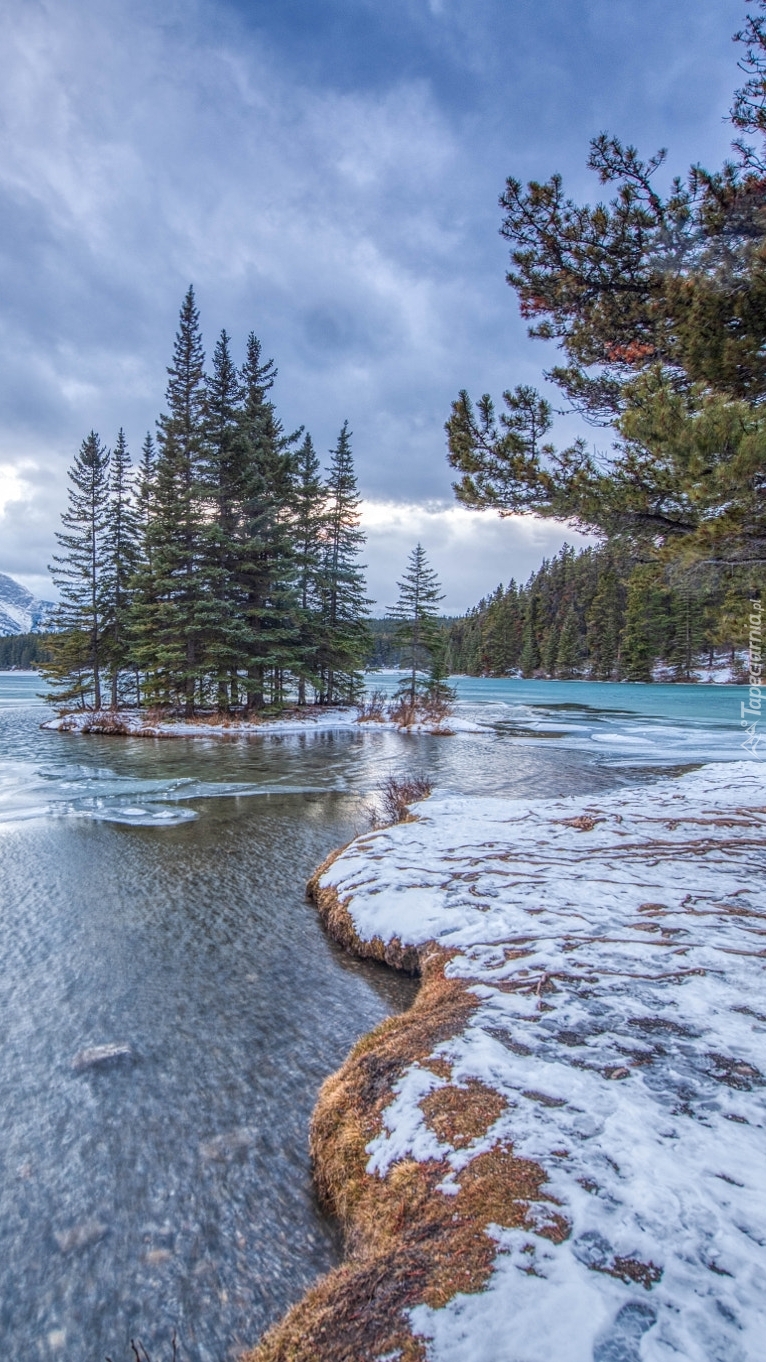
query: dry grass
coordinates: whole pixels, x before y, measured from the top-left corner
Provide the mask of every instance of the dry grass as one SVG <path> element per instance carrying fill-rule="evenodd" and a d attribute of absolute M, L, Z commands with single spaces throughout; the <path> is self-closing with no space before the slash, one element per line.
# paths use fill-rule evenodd
<path fill-rule="evenodd" d="M 397 1080 L 416 1061 L 447 1080 L 451 1066 L 433 1051 L 464 1028 L 478 1003 L 465 980 L 445 979 L 444 968 L 451 955 L 432 943 L 414 954 L 423 982 L 414 1006 L 405 1015 L 389 1019 L 358 1043 L 341 1069 L 324 1083 L 312 1121 L 311 1150 L 318 1192 L 325 1207 L 338 1218 L 344 1231 L 347 1261 L 317 1284 L 242 1362 L 367 1362 L 398 1349 L 400 1362 L 425 1362 L 425 1347 L 410 1333 L 406 1312 L 420 1302 L 438 1308 L 459 1292 L 480 1291 L 489 1278 L 498 1247 L 486 1230 L 491 1223 L 520 1228 L 530 1224 L 530 1203 L 536 1203 L 535 1228 L 558 1242 L 569 1232 L 567 1224 L 545 1192 L 545 1172 L 535 1164 L 515 1157 L 509 1144 L 501 1142 L 473 1158 L 459 1176 L 460 1191 L 448 1197 L 436 1189 L 448 1171 L 447 1160 L 398 1160 L 383 1178 L 367 1173 L 367 1144 L 379 1132 Z M 424 1117 L 444 1142 L 461 1149 L 485 1136 L 505 1109 L 502 1097 L 477 1081 L 463 1085 L 446 1083 L 422 1101 Z M 349 913 L 333 890 L 319 887 L 320 870 L 309 887 L 330 930 L 352 950 L 358 941 Z M 389 945 L 359 942 L 365 953 L 388 959 Z M 399 942 L 394 951 L 408 956 Z"/>
<path fill-rule="evenodd" d="M 425 775 L 401 778 L 391 776 L 379 786 L 380 794 L 386 822 L 390 824 L 409 821 L 412 817 L 409 805 L 430 796 L 432 789 L 431 783 Z"/>
<path fill-rule="evenodd" d="M 350 915 L 345 905 L 334 892 L 320 888 L 321 877 L 339 855 L 340 850 L 331 854 L 314 874 L 307 884 L 307 894 L 316 904 L 323 923 L 331 936 L 350 953 L 358 957 L 376 960 L 413 975 L 420 974 L 421 969 L 419 953 L 414 947 L 404 946 L 396 936 L 385 944 L 379 936 L 364 940 L 357 933 Z"/>
<path fill-rule="evenodd" d="M 115 714 L 108 712 L 101 712 L 94 715 L 92 719 L 85 722 L 79 730 L 83 733 L 105 735 L 126 736 L 130 734 L 130 727 Z"/>
<path fill-rule="evenodd" d="M 357 707 L 357 714 L 358 722 L 384 722 L 386 715 L 387 701 L 388 697 L 385 691 L 381 689 L 373 689 Z"/>
<path fill-rule="evenodd" d="M 450 1144 L 454 1148 L 463 1148 L 483 1136 L 499 1117 L 507 1104 L 500 1094 L 477 1080 L 472 1080 L 462 1086 L 450 1085 L 434 1090 L 420 1103 L 427 1123 L 442 1142 Z"/>
<path fill-rule="evenodd" d="M 434 733 L 449 734 L 450 730 L 447 726 L 448 719 L 452 712 L 452 706 L 445 700 L 418 694 L 413 701 L 408 695 L 401 695 L 393 701 L 388 710 L 388 718 L 400 728 L 407 729 L 419 724 L 428 725 Z"/>

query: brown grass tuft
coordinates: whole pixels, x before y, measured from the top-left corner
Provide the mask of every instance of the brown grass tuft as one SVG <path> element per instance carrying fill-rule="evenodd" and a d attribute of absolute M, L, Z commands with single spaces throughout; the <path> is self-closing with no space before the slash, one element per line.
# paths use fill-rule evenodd
<path fill-rule="evenodd" d="M 434 1090 L 421 1103 L 426 1122 L 442 1142 L 450 1144 L 454 1148 L 463 1148 L 483 1136 L 501 1115 L 507 1104 L 500 1094 L 477 1080 L 471 1080 L 463 1086 L 450 1085 Z"/>
<path fill-rule="evenodd" d="M 414 802 L 425 799 L 431 795 L 432 785 L 426 776 L 411 776 L 401 779 L 391 776 L 379 786 L 385 817 L 385 821 L 390 824 L 409 821 L 413 818 L 409 806 Z"/>
<path fill-rule="evenodd" d="M 81 732 L 90 734 L 124 736 L 130 733 L 128 725 L 114 714 L 107 712 L 101 712 L 93 715 L 92 719 L 88 720 L 82 725 Z"/>

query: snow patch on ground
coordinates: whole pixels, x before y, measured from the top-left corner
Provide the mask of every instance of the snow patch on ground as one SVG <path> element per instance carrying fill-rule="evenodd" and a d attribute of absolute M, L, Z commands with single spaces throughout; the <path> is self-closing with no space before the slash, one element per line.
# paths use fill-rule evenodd
<path fill-rule="evenodd" d="M 716 657 L 711 664 L 697 663 L 692 670 L 688 680 L 705 683 L 724 684 L 742 684 L 743 678 L 749 669 L 749 653 L 745 650 L 740 650 L 735 653 L 734 663 L 729 655 Z M 676 670 L 671 664 L 660 660 L 652 667 L 652 679 L 656 682 L 671 682 L 679 679 Z"/>
<path fill-rule="evenodd" d="M 499 1253 L 486 1291 L 411 1312 L 413 1329 L 426 1339 L 434 1362 L 670 1362 L 755 1362 L 763 1356 L 766 1318 L 766 764 L 741 762 L 602 796 L 537 802 L 448 796 L 418 805 L 419 821 L 371 833 L 350 844 L 321 878 L 346 903 L 358 935 L 453 949 L 447 975 L 463 979 L 481 1002 L 463 1031 L 434 1052 L 452 1065 L 452 1084 L 478 1079 L 503 1095 L 507 1108 L 479 1146 L 450 1150 L 429 1130 L 420 1103 L 442 1080 L 416 1063 L 403 1075 L 369 1150 L 368 1172 L 382 1176 L 395 1160 L 446 1158 L 450 1169 L 442 1191 L 456 1191 L 462 1169 L 479 1150 L 509 1139 L 517 1156 L 537 1161 L 547 1172 L 546 1196 L 557 1201 L 572 1230 L 561 1245 L 536 1232 L 495 1228 Z"/>

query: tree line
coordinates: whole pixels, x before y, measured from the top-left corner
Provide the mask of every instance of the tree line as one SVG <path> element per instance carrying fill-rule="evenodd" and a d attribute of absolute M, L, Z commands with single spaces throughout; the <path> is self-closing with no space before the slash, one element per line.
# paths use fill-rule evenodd
<path fill-rule="evenodd" d="M 324 476 L 309 433 L 285 432 L 270 394 L 277 373 L 253 332 L 248 338 L 243 366 L 234 364 L 229 336 L 222 330 L 207 373 L 195 295 L 191 287 L 183 302 L 156 439 L 148 433 L 135 469 L 122 429 L 110 451 L 93 430 L 84 441 L 69 472 L 68 503 L 51 572 L 61 597 L 47 644 L 53 656 L 43 667 L 54 702 L 79 706 L 142 704 L 180 710 L 189 718 L 200 708 L 256 712 L 291 699 L 325 704 L 353 701 L 361 690 L 363 664 L 371 648 L 364 571 L 359 559 L 364 539 L 348 423 L 343 423 Z"/>
<path fill-rule="evenodd" d="M 52 656 L 49 636 L 45 633 L 28 633 L 17 635 L 0 636 L 0 669 L 18 669 L 25 670 L 37 668 L 42 662 L 50 661 Z"/>
<path fill-rule="evenodd" d="M 692 680 L 698 668 L 726 659 L 736 676 L 742 668 L 739 651 L 747 646 L 748 615 L 738 574 L 725 575 L 706 568 L 668 570 L 662 563 L 638 561 L 608 545 L 576 551 L 567 545 L 520 586 L 513 579 L 505 590 L 501 585 L 463 618 L 450 624 L 447 662 L 453 672 L 496 675 L 518 672 L 525 676 L 651 681 L 659 663 L 668 679 Z"/>

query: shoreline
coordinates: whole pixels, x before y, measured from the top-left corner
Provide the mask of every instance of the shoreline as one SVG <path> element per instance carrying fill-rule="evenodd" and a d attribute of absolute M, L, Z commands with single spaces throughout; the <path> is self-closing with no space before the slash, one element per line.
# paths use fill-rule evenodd
<path fill-rule="evenodd" d="M 159 739 L 192 738 L 236 739 L 276 735 L 366 730 L 429 734 L 439 736 L 452 736 L 460 732 L 481 732 L 480 726 L 450 715 L 445 720 L 419 722 L 404 726 L 392 720 L 360 716 L 356 708 L 310 706 L 303 710 L 287 711 L 284 717 L 247 720 L 214 716 L 191 719 L 154 717 L 137 710 L 78 711 L 56 716 L 40 725 L 42 729 L 59 733 Z"/>
<path fill-rule="evenodd" d="M 746 761 L 595 797 L 532 801 L 450 797 L 419 804 L 413 821 L 364 834 L 326 860 L 308 885 L 327 930 L 349 951 L 421 974 L 422 986 L 412 1008 L 364 1037 L 321 1090 L 312 1121 L 311 1149 L 319 1195 L 344 1228 L 346 1260 L 318 1283 L 246 1356 L 246 1362 L 346 1362 L 387 1357 L 402 1362 L 573 1361 L 592 1355 L 661 1358 L 669 1348 L 693 1362 L 717 1354 L 755 1362 L 766 1323 L 759 1247 L 766 1235 L 766 1192 L 759 1174 L 766 1148 L 766 1016 L 758 1001 L 766 958 L 766 765 Z"/>

